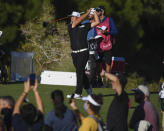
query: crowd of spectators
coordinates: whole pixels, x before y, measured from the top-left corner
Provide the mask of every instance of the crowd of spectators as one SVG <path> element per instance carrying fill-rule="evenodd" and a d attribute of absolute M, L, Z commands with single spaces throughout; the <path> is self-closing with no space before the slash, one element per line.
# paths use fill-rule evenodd
<path fill-rule="evenodd" d="M 83 108 L 88 115 L 86 117 L 81 111 L 82 109 L 76 104 L 78 100 L 71 98 L 69 102 L 71 109 L 64 104 L 64 96 L 62 90 L 55 90 L 50 93 L 51 100 L 53 107 L 52 111 L 48 112 L 44 118 L 44 110 L 42 100 L 38 91 L 38 83 L 36 79 L 34 85 L 30 85 L 29 78 L 24 84 L 24 89 L 17 101 L 15 102 L 12 96 L 0 96 L 0 131 L 43 131 L 41 130 L 50 131 L 97 131 L 101 130 L 112 131 L 128 131 L 128 128 L 132 128 L 136 131 L 159 131 L 159 117 L 155 107 L 150 100 L 150 93 L 148 88 L 144 85 L 140 85 L 133 90 L 134 94 L 135 102 L 138 103 L 137 107 L 135 108 L 128 126 L 128 123 L 129 99 L 127 94 L 124 89 L 127 81 L 123 74 L 115 74 L 108 73 L 103 70 L 100 75 L 107 77 L 111 82 L 112 89 L 115 91 L 115 95 L 108 109 L 108 112 L 106 118 L 106 124 L 101 117 L 100 110 L 103 104 L 103 98 L 101 94 L 92 94 L 85 97 L 82 97 L 82 101 L 84 101 Z M 33 92 L 36 102 L 36 106 L 29 102 L 24 101 L 27 96 Z M 32 90 L 32 92 L 29 91 Z"/>

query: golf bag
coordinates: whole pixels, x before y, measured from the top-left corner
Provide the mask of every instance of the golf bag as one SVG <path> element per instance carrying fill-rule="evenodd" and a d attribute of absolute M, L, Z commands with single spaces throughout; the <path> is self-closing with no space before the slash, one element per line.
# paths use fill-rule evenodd
<path fill-rule="evenodd" d="M 103 38 L 101 36 L 97 36 L 94 38 L 90 38 L 88 41 L 89 53 L 89 57 L 88 61 L 86 65 L 85 72 L 89 80 L 90 84 L 92 88 L 99 87 L 102 85 L 102 81 L 100 75 L 100 71 L 97 70 L 97 66 L 96 62 L 99 58 L 97 50 L 99 48 L 99 44 L 102 40 Z"/>

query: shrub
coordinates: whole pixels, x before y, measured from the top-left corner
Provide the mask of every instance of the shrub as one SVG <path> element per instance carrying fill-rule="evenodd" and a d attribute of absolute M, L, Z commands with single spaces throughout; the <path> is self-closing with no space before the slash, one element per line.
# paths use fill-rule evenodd
<path fill-rule="evenodd" d="M 62 61 L 66 59 L 70 59 L 70 49 L 69 38 L 66 25 L 63 21 L 59 23 L 55 22 L 54 12 L 54 8 L 50 3 L 46 3 L 44 4 L 43 5 L 43 9 L 42 14 L 41 16 L 34 19 L 21 26 L 21 31 L 25 38 L 25 43 L 21 46 L 22 51 L 29 52 L 35 52 L 34 59 L 36 64 L 36 68 L 38 75 L 43 70 L 55 70 L 55 67 Z"/>
<path fill-rule="evenodd" d="M 145 84 L 149 89 L 151 92 L 159 92 L 160 90 L 161 85 L 164 81 L 164 78 L 161 78 L 159 82 L 157 80 L 156 82 L 154 81 L 147 83 L 143 77 L 141 77 L 135 72 L 136 73 L 132 73 L 132 74 L 128 76 L 128 81 L 126 87 L 127 90 L 131 90 L 132 89 L 137 88 L 137 86 L 141 84 Z"/>

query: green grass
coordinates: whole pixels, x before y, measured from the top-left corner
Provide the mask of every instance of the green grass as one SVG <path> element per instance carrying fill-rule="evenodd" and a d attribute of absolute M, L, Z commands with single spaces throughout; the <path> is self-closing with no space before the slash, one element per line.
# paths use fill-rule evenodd
<path fill-rule="evenodd" d="M 64 92 L 65 100 L 65 104 L 69 107 L 70 107 L 68 103 L 68 99 L 66 97 L 67 94 L 71 94 L 75 89 L 75 87 L 67 86 L 63 86 L 45 85 L 39 85 L 39 90 L 42 100 L 44 104 L 45 114 L 51 110 L 53 109 L 53 107 L 50 98 L 50 94 L 53 90 L 58 89 L 62 90 Z M 6 95 L 10 95 L 12 96 L 17 100 L 23 90 L 24 89 L 23 84 L 12 84 L 4 85 L 0 84 L 0 96 Z M 100 112 L 101 117 L 106 121 L 106 119 L 107 111 L 111 102 L 113 98 L 113 96 L 103 97 L 103 105 Z M 160 118 L 160 124 L 161 122 L 160 104 L 160 103 L 158 94 L 152 94 L 151 96 L 151 100 L 152 102 L 155 106 L 159 114 Z M 113 94 L 114 93 L 112 89 L 110 88 L 94 88 L 92 92 L 96 94 L 101 93 L 105 95 L 109 94 Z M 83 115 L 87 115 L 85 111 L 83 109 L 83 102 L 80 100 L 76 100 L 78 106 L 81 112 L 85 114 Z M 32 92 L 32 90 L 27 97 L 30 101 L 31 103 L 36 104 L 35 101 L 34 96 Z M 136 106 L 138 104 L 134 103 L 134 97 L 132 96 L 128 96 L 131 98 L 132 106 Z M 130 108 L 128 118 L 128 123 L 131 116 L 134 110 Z M 83 96 L 87 95 L 85 90 L 83 90 Z M 131 93 L 131 91 L 127 89 L 126 91 L 129 93 Z M 128 130 L 131 131 L 133 130 Z"/>

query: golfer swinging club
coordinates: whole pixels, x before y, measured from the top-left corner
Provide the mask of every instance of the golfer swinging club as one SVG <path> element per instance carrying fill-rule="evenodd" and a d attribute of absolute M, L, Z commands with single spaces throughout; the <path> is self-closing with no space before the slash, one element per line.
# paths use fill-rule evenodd
<path fill-rule="evenodd" d="M 82 24 L 81 23 L 89 14 L 91 12 L 91 9 L 89 9 L 86 13 L 80 16 L 80 13 L 78 12 L 73 11 L 71 15 L 71 22 L 72 23 L 68 24 L 68 29 L 72 51 L 72 57 L 73 63 L 76 69 L 77 83 L 75 92 L 71 95 L 67 95 L 67 98 L 69 98 L 73 95 L 75 99 L 78 99 L 82 97 L 82 89 L 85 88 L 86 90 L 90 90 L 89 80 L 88 79 L 85 73 L 85 68 L 87 61 L 89 57 L 89 53 L 88 49 L 87 38 L 88 31 L 92 28 L 98 25 L 100 22 L 95 10 L 92 10 L 92 12 L 94 15 L 95 22 Z"/>

